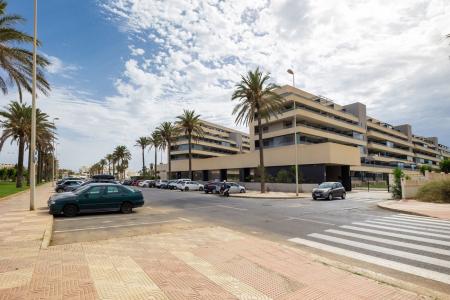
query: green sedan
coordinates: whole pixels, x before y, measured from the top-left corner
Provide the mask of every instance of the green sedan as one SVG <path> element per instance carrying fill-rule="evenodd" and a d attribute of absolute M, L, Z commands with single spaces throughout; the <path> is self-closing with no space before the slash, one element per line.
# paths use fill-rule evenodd
<path fill-rule="evenodd" d="M 110 211 L 119 211 L 126 214 L 131 213 L 133 208 L 139 207 L 143 206 L 144 202 L 143 196 L 141 191 L 117 184 L 109 183 L 93 183 L 79 188 L 75 191 L 57 194 L 50 197 L 48 201 L 49 213 L 55 215 L 63 214 L 64 216 L 71 217 L 75 216 L 79 213 L 89 212 Z"/>

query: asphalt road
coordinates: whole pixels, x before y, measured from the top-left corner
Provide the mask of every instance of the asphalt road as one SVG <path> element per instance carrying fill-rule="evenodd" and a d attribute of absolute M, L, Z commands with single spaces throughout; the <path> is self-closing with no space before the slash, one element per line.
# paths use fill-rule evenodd
<path fill-rule="evenodd" d="M 145 199 L 145 206 L 128 215 L 113 213 L 80 216 L 75 218 L 56 217 L 52 244 L 61 244 L 151 233 L 168 232 L 173 230 L 198 226 L 222 226 L 303 249 L 326 257 L 445 292 L 450 293 L 450 223 L 429 218 L 403 215 L 378 208 L 375 204 L 390 196 L 385 192 L 361 192 L 349 193 L 346 200 L 316 201 L 309 199 L 290 200 L 230 198 L 196 192 L 186 192 L 151 189 L 142 189 Z"/>

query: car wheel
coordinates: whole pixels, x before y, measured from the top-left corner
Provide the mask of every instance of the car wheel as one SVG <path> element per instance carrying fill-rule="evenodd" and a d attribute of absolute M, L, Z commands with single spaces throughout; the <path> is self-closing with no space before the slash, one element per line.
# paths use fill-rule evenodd
<path fill-rule="evenodd" d="M 207 195 L 209 192 L 207 189 L 203 191 L 206 193 Z"/>
<path fill-rule="evenodd" d="M 241 188 L 240 193 L 245 193 L 245 191 L 246 190 L 242 189 Z"/>
<path fill-rule="evenodd" d="M 341 197 L 341 199 L 345 199 L 346 197 L 346 193 L 344 192 Z"/>
<path fill-rule="evenodd" d="M 189 191 L 189 188 L 187 187 L 185 187 L 184 191 Z"/>
<path fill-rule="evenodd" d="M 333 196 L 332 193 L 330 193 L 327 198 L 329 199 L 327 200 L 333 200 Z"/>
<path fill-rule="evenodd" d="M 58 193 L 60 193 L 64 190 L 60 189 L 57 189 L 56 192 Z"/>
<path fill-rule="evenodd" d="M 312 199 L 317 200 L 317 197 L 315 196 L 312 197 L 314 198 Z"/>
<path fill-rule="evenodd" d="M 64 216 L 71 217 L 75 217 L 77 215 L 78 211 L 78 209 L 76 205 L 70 204 L 68 204 L 64 206 L 63 211 Z"/>
<path fill-rule="evenodd" d="M 121 213 L 126 214 L 128 214 L 132 212 L 132 208 L 133 208 L 131 203 L 127 202 L 126 202 L 122 203 L 122 204 L 120 209 Z"/>
<path fill-rule="evenodd" d="M 204 188 L 203 187 L 199 187 L 199 191 L 203 191 Z"/>

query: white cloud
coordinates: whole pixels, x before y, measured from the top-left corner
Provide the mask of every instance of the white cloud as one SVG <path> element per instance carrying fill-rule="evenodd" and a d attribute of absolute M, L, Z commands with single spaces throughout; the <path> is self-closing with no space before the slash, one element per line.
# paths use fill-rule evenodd
<path fill-rule="evenodd" d="M 75 65 L 71 64 L 66 64 L 62 62 L 62 60 L 55 56 L 46 55 L 46 58 L 49 60 L 50 64 L 47 69 L 47 73 L 58 75 L 67 78 L 71 78 L 76 71 L 79 70 L 79 67 Z"/>

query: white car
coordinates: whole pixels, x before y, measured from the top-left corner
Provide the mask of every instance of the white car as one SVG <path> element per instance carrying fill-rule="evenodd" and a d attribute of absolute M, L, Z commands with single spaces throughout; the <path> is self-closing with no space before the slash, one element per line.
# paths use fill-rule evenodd
<path fill-rule="evenodd" d="M 155 183 L 155 187 L 157 188 L 161 188 L 162 183 L 163 184 L 167 184 L 168 181 L 166 180 L 157 180 Z"/>
<path fill-rule="evenodd" d="M 203 191 L 204 187 L 203 184 L 201 184 L 195 181 L 184 181 L 181 185 L 180 191 L 188 191 L 192 190 L 199 191 Z"/>
<path fill-rule="evenodd" d="M 190 179 L 180 179 L 176 182 L 175 186 L 177 190 L 178 189 L 181 190 L 182 188 L 182 184 L 187 181 L 190 181 Z"/>
<path fill-rule="evenodd" d="M 152 183 L 154 184 L 154 180 L 145 180 L 138 185 L 140 186 L 145 187 L 149 187 L 153 184 Z"/>
<path fill-rule="evenodd" d="M 226 186 L 224 190 L 223 189 L 223 193 L 225 196 L 229 196 L 229 194 L 241 193 L 245 193 L 246 191 L 245 187 L 233 182 L 226 182 L 225 184 Z"/>
<path fill-rule="evenodd" d="M 145 182 L 145 179 L 144 181 L 140 181 L 138 184 L 139 187 L 143 187 Z"/>

